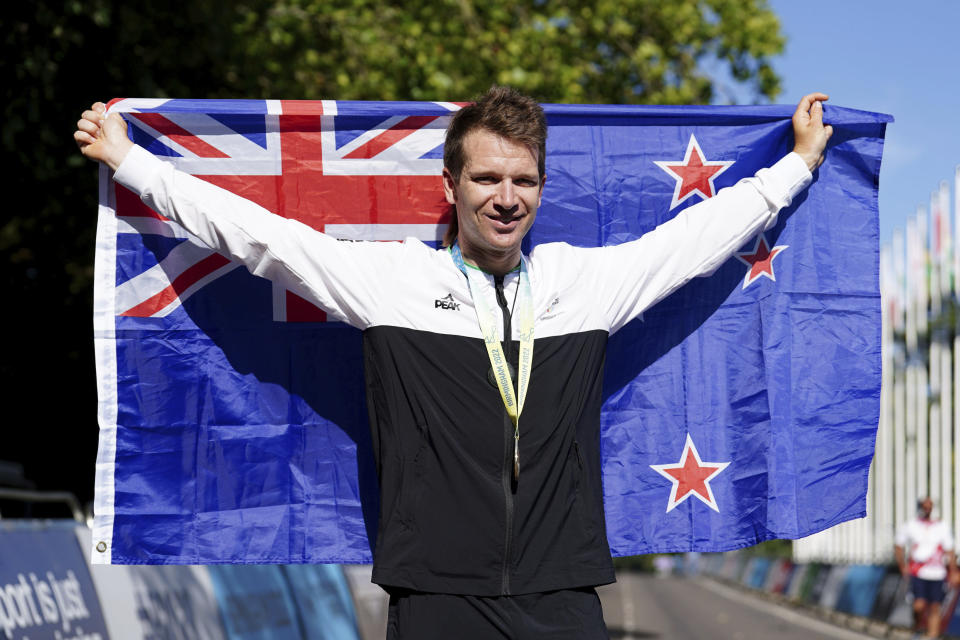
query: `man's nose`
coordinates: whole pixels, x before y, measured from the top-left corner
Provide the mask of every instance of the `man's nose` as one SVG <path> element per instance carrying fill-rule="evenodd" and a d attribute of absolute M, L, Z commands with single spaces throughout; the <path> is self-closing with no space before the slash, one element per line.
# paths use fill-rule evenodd
<path fill-rule="evenodd" d="M 497 186 L 493 204 L 496 211 L 502 214 L 507 214 L 514 213 L 519 207 L 519 195 L 515 186 L 510 180 L 502 180 Z"/>

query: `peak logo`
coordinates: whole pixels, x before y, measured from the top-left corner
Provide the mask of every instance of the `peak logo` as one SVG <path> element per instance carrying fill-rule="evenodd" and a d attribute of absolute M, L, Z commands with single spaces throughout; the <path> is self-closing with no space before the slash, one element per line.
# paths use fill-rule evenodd
<path fill-rule="evenodd" d="M 435 310 L 437 308 L 450 310 L 459 311 L 460 307 L 460 303 L 455 302 L 452 293 L 450 293 L 442 298 L 435 300 Z"/>

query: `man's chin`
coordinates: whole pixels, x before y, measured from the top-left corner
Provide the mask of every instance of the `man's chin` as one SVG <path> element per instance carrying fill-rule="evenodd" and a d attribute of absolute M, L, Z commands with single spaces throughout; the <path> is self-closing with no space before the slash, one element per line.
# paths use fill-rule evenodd
<path fill-rule="evenodd" d="M 491 247 L 504 253 L 508 253 L 514 250 L 518 250 L 526 233 L 519 228 L 513 230 L 500 232 L 488 238 L 488 243 Z"/>

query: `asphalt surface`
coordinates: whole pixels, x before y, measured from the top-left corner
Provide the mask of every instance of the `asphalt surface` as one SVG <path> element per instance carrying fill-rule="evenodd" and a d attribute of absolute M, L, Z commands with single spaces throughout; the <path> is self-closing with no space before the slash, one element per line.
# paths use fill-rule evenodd
<path fill-rule="evenodd" d="M 872 637 L 836 626 L 789 607 L 776 604 L 706 578 L 658 577 L 647 574 L 620 573 L 616 584 L 598 588 L 611 639 L 622 640 L 656 639 L 661 640 L 749 640 L 774 638 L 778 640 L 809 640 L 813 638 L 860 640 Z"/>
<path fill-rule="evenodd" d="M 659 577 L 649 574 L 620 573 L 616 584 L 598 588 L 610 637 L 614 640 L 767 640 L 808 640 L 815 639 L 864 640 L 872 637 L 831 624 L 791 607 L 777 604 L 707 578 Z M 378 587 L 370 583 L 369 566 L 353 566 L 347 572 L 357 605 L 358 622 L 363 640 L 383 640 L 386 628 L 386 594 Z"/>

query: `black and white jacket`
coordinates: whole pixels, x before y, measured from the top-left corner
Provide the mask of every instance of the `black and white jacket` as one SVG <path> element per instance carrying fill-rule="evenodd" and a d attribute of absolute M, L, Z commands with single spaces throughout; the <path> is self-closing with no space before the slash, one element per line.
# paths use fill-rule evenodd
<path fill-rule="evenodd" d="M 513 429 L 496 388 L 487 381 L 489 364 L 466 279 L 445 250 L 434 250 L 413 238 L 401 243 L 340 242 L 295 221 L 273 215 L 247 200 L 181 172 L 136 146 L 115 174 L 116 181 L 138 193 L 147 205 L 182 225 L 212 248 L 246 265 L 252 273 L 278 282 L 364 332 L 364 357 L 371 428 L 381 488 L 381 517 L 375 551 L 374 582 L 422 591 L 489 596 L 538 592 L 613 582 L 614 575 L 605 533 L 599 448 L 602 373 L 608 336 L 691 278 L 713 271 L 751 237 L 774 222 L 778 211 L 810 182 L 810 172 L 796 153 L 683 212 L 644 237 L 618 246 L 581 249 L 562 244 L 540 245 L 527 256 L 536 323 L 532 376 L 520 425 L 521 480 L 512 480 Z M 512 300 L 519 277 L 517 271 L 505 277 L 506 298 Z M 496 311 L 492 276 L 487 275 L 482 293 Z"/>

